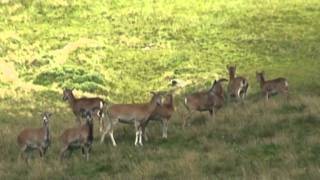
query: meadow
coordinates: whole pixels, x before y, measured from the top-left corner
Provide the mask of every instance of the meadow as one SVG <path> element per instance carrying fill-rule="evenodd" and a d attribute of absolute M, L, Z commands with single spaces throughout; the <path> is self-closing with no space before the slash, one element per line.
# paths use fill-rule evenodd
<path fill-rule="evenodd" d="M 320 179 L 320 173 L 320 75 L 320 2 L 316 0 L 232 0 L 228 1 L 218 0 L 207 1 L 201 0 L 161 0 L 157 1 L 137 0 L 107 0 L 101 1 L 75 0 L 0 0 L 0 179 L 204 179 Z M 62 100 L 62 91 L 63 87 L 76 88 L 75 96 L 99 96 L 111 103 L 136 103 L 148 101 L 150 97 L 150 91 L 171 91 L 170 79 L 183 80 L 187 85 L 175 92 L 176 112 L 169 123 L 168 140 L 161 139 L 160 123 L 153 122 L 148 125 L 150 140 L 141 147 L 134 147 L 134 126 L 119 125 L 114 133 L 118 146 L 113 148 L 109 138 L 101 145 L 97 121 L 95 125 L 93 150 L 88 163 L 81 155 L 81 151 L 76 151 L 62 164 L 57 157 L 61 146 L 58 139 L 64 128 L 75 126 L 73 113 L 66 102 Z M 182 105 L 184 96 L 192 91 L 208 89 L 214 79 L 228 77 L 226 67 L 230 64 L 237 64 L 238 74 L 248 77 L 250 85 L 248 97 L 244 103 L 227 102 L 213 121 L 204 114 L 195 114 L 189 127 L 182 129 L 183 117 L 187 109 Z M 50 124 L 53 141 L 44 160 L 40 160 L 38 152 L 34 152 L 28 165 L 18 158 L 19 151 L 15 136 L 24 128 L 41 126 L 41 112 L 50 110 L 53 114 Z M 290 100 L 286 102 L 280 97 L 274 97 L 266 104 L 261 96 L 254 72 L 264 70 L 268 79 L 282 76 L 289 79 Z"/>

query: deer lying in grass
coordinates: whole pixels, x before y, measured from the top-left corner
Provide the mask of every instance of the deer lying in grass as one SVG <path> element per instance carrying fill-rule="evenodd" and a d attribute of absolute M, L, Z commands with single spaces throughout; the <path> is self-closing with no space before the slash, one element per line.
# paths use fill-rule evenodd
<path fill-rule="evenodd" d="M 98 111 L 97 115 L 99 119 L 100 125 L 100 132 L 102 132 L 102 130 L 103 124 L 102 126 L 103 120 L 102 122 L 103 110 L 105 105 L 104 101 L 100 98 L 88 98 L 84 97 L 80 98 L 75 98 L 72 89 L 64 89 L 63 92 L 63 100 L 68 100 L 68 101 L 73 112 L 76 117 L 76 121 L 80 124 L 81 110 L 91 110 Z"/>
<path fill-rule="evenodd" d="M 27 128 L 20 132 L 17 138 L 18 145 L 20 146 L 21 152 L 20 156 L 26 160 L 27 160 L 27 157 L 24 157 L 24 155 L 28 150 L 32 150 L 36 149 L 39 150 L 40 156 L 42 159 L 45 154 L 50 144 L 51 139 L 50 135 L 49 126 L 49 118 L 50 118 L 52 114 L 47 112 L 42 113 L 43 120 L 42 118 L 43 123 L 43 127 L 39 128 Z"/>
<path fill-rule="evenodd" d="M 200 111 L 200 112 L 204 111 L 208 111 L 209 112 L 211 116 L 213 116 L 216 110 L 220 109 L 223 106 L 224 102 L 224 92 L 222 87 L 221 82 L 228 81 L 225 79 L 219 79 L 218 81 L 214 80 L 212 87 L 207 91 L 196 92 L 186 96 L 185 101 L 185 105 L 188 111 L 188 116 L 184 120 L 183 128 L 184 127 L 185 127 L 188 121 L 191 117 L 194 112 L 196 111 Z"/>
<path fill-rule="evenodd" d="M 237 98 L 241 98 L 243 101 L 245 97 L 246 97 L 249 84 L 246 78 L 240 76 L 236 76 L 236 66 L 227 66 L 227 67 L 229 74 L 228 94 L 228 98 L 233 97 L 239 99 Z"/>
<path fill-rule="evenodd" d="M 280 77 L 272 80 L 265 80 L 265 76 L 264 71 L 260 72 L 256 72 L 257 81 L 261 84 L 260 85 L 262 93 L 266 100 L 268 100 L 270 95 L 276 94 L 279 93 L 283 94 L 287 99 L 288 97 L 288 82 L 286 78 L 284 78 Z"/>
<path fill-rule="evenodd" d="M 81 110 L 82 117 L 85 118 L 85 124 L 68 129 L 65 130 L 60 137 L 60 139 L 62 143 L 62 147 L 60 153 L 60 160 L 63 160 L 67 151 L 71 151 L 74 148 L 81 148 L 82 152 L 82 154 L 86 156 L 86 160 L 89 160 L 89 154 L 91 150 L 93 139 L 93 126 L 92 113 L 94 113 L 90 110 Z"/>
<path fill-rule="evenodd" d="M 114 147 L 115 145 L 116 147 L 116 143 L 113 136 L 113 129 L 115 125 L 119 122 L 126 123 L 133 123 L 135 127 L 136 135 L 135 142 L 135 146 L 138 146 L 138 141 L 141 146 L 143 145 L 142 140 L 142 135 L 145 128 L 148 122 L 149 118 L 156 108 L 157 106 L 161 105 L 162 97 L 161 93 L 157 93 L 151 92 L 152 96 L 151 100 L 147 103 L 139 104 L 116 104 L 112 105 L 107 108 L 107 116 L 106 116 L 108 120 L 104 133 L 102 135 L 101 139 L 101 143 L 105 142 L 104 141 L 105 135 L 109 133 L 111 139 Z"/>
<path fill-rule="evenodd" d="M 157 106 L 149 118 L 149 120 L 154 120 L 161 121 L 162 123 L 162 138 L 167 138 L 168 121 L 169 121 L 174 111 L 173 99 L 173 95 L 172 93 L 168 93 L 164 98 L 164 99 L 163 103 L 159 106 Z M 145 139 L 147 139 L 146 133 L 145 135 Z"/>

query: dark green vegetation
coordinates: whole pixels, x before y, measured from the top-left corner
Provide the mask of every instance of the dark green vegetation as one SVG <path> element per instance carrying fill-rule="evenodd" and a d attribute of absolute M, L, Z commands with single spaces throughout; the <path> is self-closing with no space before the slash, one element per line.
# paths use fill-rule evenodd
<path fill-rule="evenodd" d="M 200 1 L 196 0 L 158 1 L 83 1 L 60 0 L 44 1 L 12 1 L 0 4 L 0 169 L 0 179 L 61 179 L 65 178 L 86 179 L 90 177 L 105 179 L 183 179 L 206 179 L 319 179 L 320 157 L 320 117 L 319 113 L 320 63 L 320 2 L 316 0 L 304 1 L 300 0 L 292 1 L 287 0 L 255 1 L 236 0 L 230 1 Z M 158 123 L 149 123 L 150 139 L 142 148 L 133 147 L 134 135 L 133 127 L 121 125 L 115 130 L 115 137 L 119 147 L 112 148 L 109 138 L 102 146 L 98 142 L 100 135 L 96 132 L 91 159 L 88 163 L 81 157 L 79 151 L 75 151 L 67 162 L 61 164 L 57 159 L 60 146 L 58 138 L 64 128 L 74 126 L 74 116 L 66 103 L 62 101 L 62 87 L 76 87 L 76 96 L 81 96 L 83 92 L 92 93 L 86 95 L 98 95 L 113 102 L 142 102 L 149 98 L 148 92 L 152 90 L 169 90 L 167 78 L 179 78 L 190 84 L 177 94 L 178 106 L 169 128 L 168 140 L 162 140 Z M 191 127 L 181 130 L 182 119 L 185 109 L 181 105 L 181 95 L 193 90 L 197 87 L 204 88 L 209 86 L 213 79 L 227 77 L 226 64 L 237 64 L 239 74 L 249 77 L 250 86 L 248 98 L 244 105 L 229 103 L 218 114 L 214 121 L 196 115 Z M 29 166 L 18 160 L 18 150 L 15 137 L 22 128 L 41 126 L 40 111 L 49 110 L 54 112 L 51 123 L 53 143 L 45 159 L 33 158 Z M 283 76 L 288 78 L 291 92 L 290 101 L 286 104 L 281 97 L 276 97 L 266 104 L 260 100 L 255 75 L 255 70 L 265 70 L 268 78 Z M 97 131 L 98 123 L 94 123 Z"/>

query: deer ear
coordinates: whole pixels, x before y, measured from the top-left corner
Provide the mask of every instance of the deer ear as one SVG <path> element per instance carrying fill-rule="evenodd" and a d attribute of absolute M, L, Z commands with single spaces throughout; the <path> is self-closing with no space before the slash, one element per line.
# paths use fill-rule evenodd
<path fill-rule="evenodd" d="M 212 86 L 214 86 L 217 82 L 218 81 L 214 80 Z"/>

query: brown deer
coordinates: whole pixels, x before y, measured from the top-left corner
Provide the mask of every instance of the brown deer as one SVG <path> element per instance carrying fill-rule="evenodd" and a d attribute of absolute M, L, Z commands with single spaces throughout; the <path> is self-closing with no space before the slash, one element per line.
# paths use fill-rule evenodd
<path fill-rule="evenodd" d="M 260 84 L 262 95 L 265 97 L 266 101 L 268 100 L 270 95 L 276 94 L 278 93 L 283 94 L 287 99 L 288 97 L 288 82 L 286 78 L 280 77 L 275 79 L 269 80 L 265 80 L 265 75 L 264 71 L 260 72 L 256 72 L 256 76 L 257 80 Z"/>
<path fill-rule="evenodd" d="M 102 123 L 103 123 L 102 119 L 104 106 L 105 106 L 105 102 L 100 98 L 97 97 L 93 98 L 81 97 L 83 98 L 75 98 L 72 89 L 64 89 L 63 92 L 63 100 L 68 100 L 68 101 L 73 112 L 76 117 L 76 121 L 80 124 L 81 112 L 81 110 L 91 110 L 99 112 L 97 114 L 100 124 L 100 132 L 102 132 L 102 127 L 103 127 Z"/>
<path fill-rule="evenodd" d="M 241 76 L 236 76 L 236 66 L 227 66 L 227 67 L 229 74 L 229 75 L 228 94 L 228 99 L 232 98 L 230 97 L 237 98 L 241 98 L 243 101 L 246 96 L 249 85 L 249 84 L 246 78 L 245 78 Z"/>
<path fill-rule="evenodd" d="M 109 106 L 106 111 L 108 121 L 104 132 L 102 135 L 101 139 L 101 143 L 103 143 L 106 134 L 109 134 L 113 144 L 113 146 L 117 146 L 113 136 L 113 130 L 115 125 L 119 122 L 125 123 L 134 124 L 135 130 L 136 131 L 135 146 L 138 146 L 138 141 L 141 146 L 143 145 L 142 140 L 142 135 L 144 130 L 148 123 L 149 118 L 157 106 L 161 105 L 162 97 L 161 93 L 157 93 L 151 92 L 152 96 L 153 95 L 150 101 L 146 103 L 138 104 L 114 104 Z"/>
<path fill-rule="evenodd" d="M 60 139 L 62 143 L 62 147 L 60 153 L 60 160 L 63 160 L 67 151 L 71 151 L 74 148 L 81 148 L 82 152 L 82 154 L 86 156 L 86 160 L 89 160 L 89 153 L 90 153 L 93 141 L 93 122 L 92 113 L 94 113 L 90 110 L 81 110 L 82 117 L 85 118 L 85 124 L 71 128 L 65 130 L 60 137 Z"/>
<path fill-rule="evenodd" d="M 187 124 L 192 115 L 195 111 L 203 112 L 204 111 L 208 111 L 212 118 L 215 112 L 215 111 L 219 109 L 223 106 L 224 102 L 224 93 L 223 88 L 221 84 L 221 82 L 227 81 L 228 80 L 223 78 L 216 81 L 216 79 L 213 83 L 212 87 L 208 90 L 206 91 L 196 92 L 189 95 L 185 97 L 185 103 L 184 103 L 188 111 L 188 115 L 187 118 L 184 118 L 184 122 L 183 126 L 184 128 Z"/>
<path fill-rule="evenodd" d="M 162 123 L 162 138 L 167 138 L 167 135 L 168 123 L 174 111 L 175 111 L 173 101 L 173 96 L 172 91 L 171 93 L 167 93 L 162 104 L 159 106 L 157 106 L 149 118 L 149 120 L 154 120 L 163 122 Z M 145 133 L 145 139 L 147 139 L 147 137 Z"/>
<path fill-rule="evenodd" d="M 49 120 L 52 114 L 48 112 L 44 112 L 42 115 L 43 127 L 39 128 L 27 128 L 21 131 L 18 136 L 17 139 L 18 144 L 21 150 L 20 156 L 23 158 L 27 161 L 27 157 L 24 157 L 24 155 L 28 150 L 32 150 L 36 149 L 40 152 L 40 157 L 43 158 L 50 144 L 51 138 L 49 128 Z"/>

